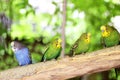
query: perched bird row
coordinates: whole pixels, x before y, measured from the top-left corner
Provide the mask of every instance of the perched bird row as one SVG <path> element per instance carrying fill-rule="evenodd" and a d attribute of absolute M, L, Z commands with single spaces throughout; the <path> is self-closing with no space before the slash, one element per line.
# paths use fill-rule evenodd
<path fill-rule="evenodd" d="M 111 26 L 105 25 L 100 27 L 102 37 L 102 41 L 105 47 L 109 47 L 114 46 L 119 44 L 120 39 L 120 35 L 118 31 L 113 27 Z M 11 44 L 13 52 L 15 53 L 15 56 L 20 66 L 27 65 L 27 64 L 31 64 L 32 62 L 31 60 L 29 51 L 27 47 L 26 47 L 22 44 L 16 41 L 13 41 Z M 91 34 L 89 33 L 83 33 L 72 46 L 70 51 L 71 55 L 72 56 L 83 53 L 87 52 L 90 46 L 91 38 Z M 62 49 L 61 42 L 62 42 L 61 39 L 57 39 L 53 41 L 46 50 L 43 55 L 42 60 L 43 61 L 54 59 L 57 59 L 58 58 L 60 54 Z"/>
<path fill-rule="evenodd" d="M 12 43 L 11 41 L 11 46 L 17 60 L 20 66 L 22 66 L 27 65 L 32 63 L 31 56 L 30 58 L 30 53 L 27 47 L 26 47 L 21 43 L 17 41 L 13 41 Z M 57 59 L 58 58 L 60 54 L 62 49 L 61 44 L 61 39 L 55 39 L 49 46 L 45 51 L 43 56 L 42 57 L 42 61 L 44 61 L 53 59 Z"/>

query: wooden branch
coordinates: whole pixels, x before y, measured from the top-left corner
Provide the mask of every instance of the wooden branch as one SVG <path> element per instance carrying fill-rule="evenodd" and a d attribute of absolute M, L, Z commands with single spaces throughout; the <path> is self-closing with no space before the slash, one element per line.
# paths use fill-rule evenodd
<path fill-rule="evenodd" d="M 82 76 L 82 75 L 94 73 L 104 71 L 112 69 L 110 68 L 115 68 L 120 66 L 120 46 L 117 46 L 113 47 L 100 50 L 90 53 L 82 55 L 78 55 L 74 57 L 66 57 L 66 58 L 55 61 L 48 61 L 44 63 L 44 62 L 33 64 L 27 66 L 19 67 L 11 69 L 1 72 L 0 73 L 0 80 L 62 80 L 67 79 L 78 76 Z"/>

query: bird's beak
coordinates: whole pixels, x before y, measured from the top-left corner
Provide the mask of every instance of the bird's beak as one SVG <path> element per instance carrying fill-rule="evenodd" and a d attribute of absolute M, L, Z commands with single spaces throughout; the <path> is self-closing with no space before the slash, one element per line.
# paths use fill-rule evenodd
<path fill-rule="evenodd" d="M 101 30 L 103 32 L 106 30 Z"/>
<path fill-rule="evenodd" d="M 14 53 L 14 42 L 11 42 L 11 48 L 13 51 Z"/>

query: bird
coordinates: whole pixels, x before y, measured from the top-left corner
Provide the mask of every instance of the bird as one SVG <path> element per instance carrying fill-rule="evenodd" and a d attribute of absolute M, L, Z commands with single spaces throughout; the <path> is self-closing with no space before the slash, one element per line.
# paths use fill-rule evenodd
<path fill-rule="evenodd" d="M 120 40 L 120 35 L 118 31 L 117 32 L 117 28 L 116 30 L 113 26 L 106 25 L 102 25 L 100 28 L 102 36 L 102 43 L 104 47 L 110 47 L 118 45 Z M 115 68 L 116 79 L 119 75 L 120 73 L 120 68 Z"/>
<path fill-rule="evenodd" d="M 58 58 L 60 55 L 62 48 L 61 44 L 62 40 L 60 38 L 56 38 L 58 39 L 53 40 L 50 44 L 48 48 L 46 49 L 43 55 L 42 60 L 42 61 L 46 62 L 45 61 L 54 59 L 58 59 Z"/>
<path fill-rule="evenodd" d="M 104 25 L 100 27 L 100 29 L 102 33 L 102 42 L 105 47 L 109 47 L 114 46 L 119 44 L 120 39 L 120 35 L 118 31 L 117 32 L 117 28 L 116 30 L 113 26 L 106 25 Z"/>
<path fill-rule="evenodd" d="M 79 54 L 87 52 L 89 48 L 90 44 L 90 38 L 91 34 L 89 33 L 82 33 L 81 35 L 76 41 L 73 45 L 70 51 L 70 56 L 78 55 Z"/>
<path fill-rule="evenodd" d="M 11 44 L 12 51 L 14 52 L 15 57 L 19 64 L 19 66 L 24 66 L 25 65 L 32 64 L 32 61 L 30 55 L 29 49 L 24 45 L 18 41 L 12 41 Z"/>

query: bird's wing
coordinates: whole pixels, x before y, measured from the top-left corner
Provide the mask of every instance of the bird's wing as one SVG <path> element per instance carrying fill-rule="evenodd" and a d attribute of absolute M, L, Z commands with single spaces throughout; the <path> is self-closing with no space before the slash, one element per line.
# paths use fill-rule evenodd
<path fill-rule="evenodd" d="M 42 61 L 46 61 L 44 59 L 46 53 L 49 49 L 49 46 L 45 51 L 42 57 L 41 63 Z"/>
<path fill-rule="evenodd" d="M 62 46 L 58 52 L 58 54 L 55 59 L 59 59 L 58 58 L 60 55 L 62 48 Z"/>
<path fill-rule="evenodd" d="M 72 48 L 73 49 L 77 47 L 80 39 L 78 39 L 75 43 Z"/>
<path fill-rule="evenodd" d="M 17 56 L 18 62 L 19 60 L 20 65 L 24 65 L 29 64 L 32 62 L 30 57 L 28 48 L 24 48 L 22 49 L 16 52 L 18 53 L 16 54 Z"/>
<path fill-rule="evenodd" d="M 44 54 L 48 51 L 49 47 L 45 50 Z"/>

